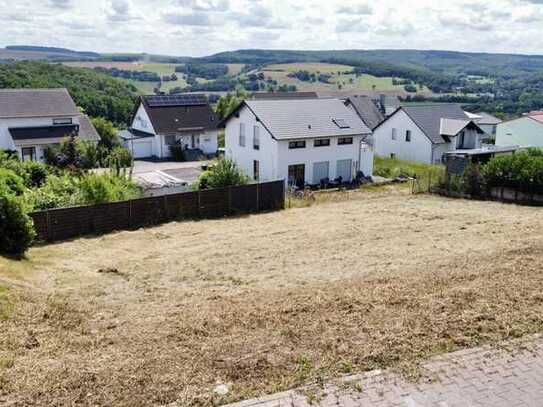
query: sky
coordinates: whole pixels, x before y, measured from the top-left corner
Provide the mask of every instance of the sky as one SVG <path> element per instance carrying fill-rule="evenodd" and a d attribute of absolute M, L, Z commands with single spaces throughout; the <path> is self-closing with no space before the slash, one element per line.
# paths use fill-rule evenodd
<path fill-rule="evenodd" d="M 141 52 L 181 56 L 204 56 L 223 51 L 252 48 L 283 49 L 425 49 L 534 54 L 543 54 L 543 0 L 381 0 L 377 1 L 321 0 L 292 1 L 284 0 L 0 0 L 0 45 L 35 45 L 65 47 L 78 50 L 104 52 Z"/>

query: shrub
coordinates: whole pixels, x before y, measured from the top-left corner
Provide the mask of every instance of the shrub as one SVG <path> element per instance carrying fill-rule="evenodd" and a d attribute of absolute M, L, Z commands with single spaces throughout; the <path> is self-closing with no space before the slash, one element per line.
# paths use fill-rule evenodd
<path fill-rule="evenodd" d="M 120 175 L 122 169 L 131 168 L 133 167 L 133 157 L 130 151 L 123 147 L 115 147 L 110 153 L 106 160 L 107 161 L 107 165 L 116 175 Z"/>
<path fill-rule="evenodd" d="M 9 193 L 5 190 L 6 186 L 0 186 L 0 229 L 3 233 L 0 233 L 0 253 L 13 256 L 19 256 L 23 255 L 33 242 L 35 235 L 32 219 L 26 213 L 23 203 L 21 199 Z"/>
<path fill-rule="evenodd" d="M 132 199 L 140 196 L 140 190 L 137 185 L 128 178 L 106 174 L 102 175 L 94 174 L 88 174 L 82 178 L 79 184 L 79 200 L 81 204 L 88 205 L 104 203 Z"/>
<path fill-rule="evenodd" d="M 49 174 L 48 168 L 43 164 L 39 163 L 35 161 L 27 161 L 23 163 L 23 167 L 25 174 L 25 183 L 28 188 L 33 188 L 40 187 L 46 180 Z"/>
<path fill-rule="evenodd" d="M 0 189 L 3 194 L 15 195 L 19 196 L 23 194 L 25 190 L 25 186 L 22 178 L 19 176 L 12 170 L 4 168 L 0 168 Z"/>
<path fill-rule="evenodd" d="M 249 177 L 244 174 L 237 166 L 235 162 L 230 159 L 220 159 L 217 163 L 201 174 L 197 184 L 198 189 L 220 188 L 229 186 L 242 185 L 249 183 Z"/>
<path fill-rule="evenodd" d="M 469 164 L 464 170 L 462 177 L 462 192 L 470 195 L 477 196 L 483 196 L 485 189 L 485 180 L 481 173 L 479 165 L 475 164 Z"/>
<path fill-rule="evenodd" d="M 49 176 L 44 184 L 40 188 L 29 190 L 25 195 L 26 201 L 32 210 L 43 210 L 64 207 L 73 206 L 78 204 L 78 178 L 72 175 L 65 174 L 61 176 Z"/>
<path fill-rule="evenodd" d="M 96 118 L 92 118 L 91 121 L 93 125 L 97 131 L 100 137 L 99 146 L 103 147 L 107 150 L 110 151 L 117 147 L 121 147 L 121 141 L 117 133 L 117 129 L 115 128 L 113 123 L 103 118 L 100 117 Z"/>
<path fill-rule="evenodd" d="M 488 188 L 497 187 L 506 187 L 516 189 L 523 192 L 530 193 L 543 193 L 543 151 L 538 149 L 530 149 L 510 155 L 497 157 L 492 159 L 482 167 L 482 173 L 486 181 Z"/>

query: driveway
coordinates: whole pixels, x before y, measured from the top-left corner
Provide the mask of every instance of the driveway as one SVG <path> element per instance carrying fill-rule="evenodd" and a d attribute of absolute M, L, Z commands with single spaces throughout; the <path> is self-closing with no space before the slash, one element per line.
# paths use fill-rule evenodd
<path fill-rule="evenodd" d="M 197 170 L 201 171 L 201 166 L 209 163 L 209 161 L 176 162 L 172 161 L 163 161 L 141 160 L 135 160 L 134 163 L 133 173 L 135 174 L 158 171 L 181 170 L 188 169 L 192 171 Z"/>
<path fill-rule="evenodd" d="M 394 373 L 378 370 L 345 378 L 336 384 L 296 391 L 290 391 L 257 399 L 235 403 L 224 407 L 471 407 L 535 407 L 543 405 L 543 339 L 538 335 L 529 340 L 517 342 L 505 342 L 503 347 L 484 347 L 464 350 L 436 357 L 424 365 L 425 378 L 417 382 L 410 382 Z"/>

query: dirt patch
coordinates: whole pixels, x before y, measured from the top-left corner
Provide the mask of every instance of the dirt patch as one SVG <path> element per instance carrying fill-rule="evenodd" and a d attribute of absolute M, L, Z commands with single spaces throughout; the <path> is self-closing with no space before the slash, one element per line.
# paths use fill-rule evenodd
<path fill-rule="evenodd" d="M 397 195 L 381 196 L 359 194 L 344 202 L 333 202 L 280 212 L 222 220 L 168 224 L 157 228 L 115 234 L 31 249 L 25 281 L 40 290 L 16 288 L 19 296 L 11 316 L 1 324 L 0 345 L 9 367 L 0 368 L 0 401 L 24 404 L 167 405 L 211 405 L 269 393 L 350 373 L 385 367 L 414 369 L 419 362 L 435 354 L 540 332 L 543 327 L 543 222 L 538 209 L 483 202 L 450 200 L 438 197 Z M 116 278 L 115 273 L 96 273 L 101 269 L 120 270 L 128 278 Z M 20 273 L 21 264 L 3 260 L 6 269 L 14 268 Z M 221 395 L 214 391 L 220 385 L 228 386 L 229 394 Z"/>

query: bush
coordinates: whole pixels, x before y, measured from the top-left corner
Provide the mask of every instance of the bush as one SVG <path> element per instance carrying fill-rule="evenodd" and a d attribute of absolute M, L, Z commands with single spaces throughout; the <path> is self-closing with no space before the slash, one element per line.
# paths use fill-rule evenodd
<path fill-rule="evenodd" d="M 107 165 L 116 175 L 120 175 L 122 169 L 133 168 L 133 157 L 130 151 L 123 147 L 115 147 L 110 153 L 106 160 L 107 161 Z"/>
<path fill-rule="evenodd" d="M 131 199 L 139 197 L 140 191 L 136 184 L 129 179 L 124 177 L 108 175 L 89 174 L 82 178 L 79 184 L 79 196 L 81 204 L 88 205 L 98 204 Z"/>
<path fill-rule="evenodd" d="M 4 187 L 0 186 L 0 229 L 3 233 L 0 233 L 0 253 L 13 256 L 19 256 L 23 255 L 32 243 L 35 237 L 35 233 L 32 220 L 26 213 L 22 200 L 6 191 Z"/>
<path fill-rule="evenodd" d="M 43 210 L 64 207 L 74 206 L 78 204 L 78 178 L 72 175 L 65 174 L 61 176 L 52 176 L 48 177 L 45 183 L 40 188 L 29 190 L 25 195 L 26 202 L 32 210 Z"/>
<path fill-rule="evenodd" d="M 0 168 L 9 169 L 22 178 L 25 186 L 29 188 L 38 187 L 43 184 L 49 173 L 49 170 L 46 165 L 33 161 L 28 161 L 24 162 L 20 161 L 16 155 L 13 155 L 6 152 L 0 151 Z"/>
<path fill-rule="evenodd" d="M 198 189 L 204 189 L 221 188 L 231 186 L 248 184 L 250 178 L 244 174 L 237 166 L 235 162 L 229 159 L 222 159 L 212 166 L 199 177 L 197 185 Z"/>
<path fill-rule="evenodd" d="M 482 173 L 486 181 L 488 188 L 497 187 L 506 187 L 518 190 L 527 193 L 543 193 L 543 151 L 538 149 L 530 149 L 525 151 L 517 152 L 511 155 L 496 157 L 492 159 L 482 167 Z"/>
<path fill-rule="evenodd" d="M 9 169 L 4 168 L 0 168 L 0 189 L 4 195 L 6 194 L 19 196 L 23 194 L 25 190 L 25 186 L 22 178 L 13 171 Z"/>

